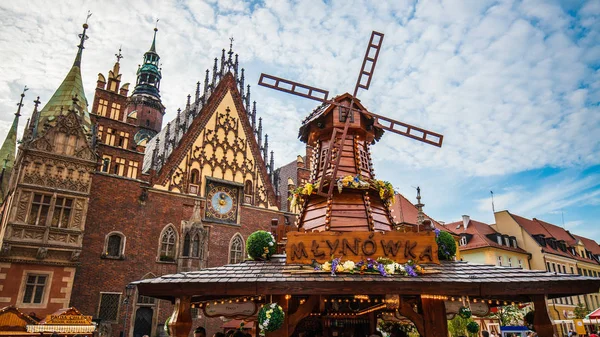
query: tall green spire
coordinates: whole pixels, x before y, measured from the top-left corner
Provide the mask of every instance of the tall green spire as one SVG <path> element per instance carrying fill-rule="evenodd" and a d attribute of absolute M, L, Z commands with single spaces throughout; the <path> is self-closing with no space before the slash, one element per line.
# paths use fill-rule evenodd
<path fill-rule="evenodd" d="M 23 105 L 23 100 L 25 96 L 25 93 L 28 89 L 26 85 L 21 95 L 20 101 L 17 105 L 18 107 L 10 129 L 5 140 L 0 149 L 0 202 L 4 201 L 8 187 L 10 175 L 15 162 L 17 141 L 17 132 L 21 108 Z"/>
<path fill-rule="evenodd" d="M 161 70 L 159 67 L 160 56 L 156 52 L 156 35 L 158 30 L 155 26 L 153 40 L 149 51 L 144 54 L 144 64 L 138 68 L 136 86 L 133 91 L 133 95 L 140 94 L 150 95 L 160 99 L 160 81 L 162 77 Z"/>
<path fill-rule="evenodd" d="M 39 118 L 36 122 L 39 129 L 42 130 L 44 124 L 47 123 L 53 124 L 58 116 L 62 115 L 66 115 L 73 104 L 73 96 L 78 98 L 78 106 L 83 126 L 86 132 L 91 131 L 91 121 L 87 106 L 88 105 L 83 86 L 80 68 L 85 41 L 88 37 L 86 34 L 88 27 L 87 21 L 83 26 L 83 33 L 79 35 L 80 41 L 74 62 L 70 70 L 64 80 L 45 106 L 42 109 L 39 114 Z"/>

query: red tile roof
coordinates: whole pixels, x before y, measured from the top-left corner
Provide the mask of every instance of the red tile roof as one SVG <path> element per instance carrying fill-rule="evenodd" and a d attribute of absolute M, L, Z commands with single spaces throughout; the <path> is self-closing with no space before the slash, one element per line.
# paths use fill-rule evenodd
<path fill-rule="evenodd" d="M 557 240 L 564 240 L 567 244 L 567 246 L 572 246 L 576 243 L 576 239 L 567 231 L 560 227 L 534 218 L 531 220 L 525 218 L 511 213 L 509 213 L 514 220 L 528 233 L 532 236 L 538 235 L 542 235 L 546 238 L 553 238 Z M 576 254 L 574 256 L 569 249 L 565 252 L 559 249 L 555 249 L 548 245 L 544 246 L 540 245 L 543 252 L 568 257 L 584 262 L 598 264 L 598 262 L 592 259 L 586 257 L 582 257 Z"/>
<path fill-rule="evenodd" d="M 492 234 L 499 234 L 490 225 L 470 219 L 466 230 L 463 225 L 463 221 L 454 222 L 446 225 L 454 230 L 456 234 L 460 235 L 462 233 L 473 235 L 466 245 L 461 246 L 458 248 L 462 251 L 485 247 L 491 247 L 530 255 L 531 254 L 521 248 L 516 248 L 511 246 L 501 245 L 495 241 L 488 238 L 487 235 Z"/>
<path fill-rule="evenodd" d="M 581 240 L 586 249 L 593 253 L 595 255 L 600 255 L 600 247 L 596 241 L 591 239 L 576 235 L 572 234 L 576 239 Z"/>
<path fill-rule="evenodd" d="M 418 211 L 417 207 L 413 204 L 405 197 L 402 194 L 398 193 L 395 196 L 395 201 L 390 208 L 395 212 L 393 213 L 396 217 L 395 222 L 401 224 L 408 224 L 416 226 L 417 222 Z M 444 225 L 440 223 L 424 213 L 426 219 L 431 220 L 435 227 L 438 229 L 446 231 L 452 234 L 456 234 L 452 228 L 448 228 L 451 226 Z"/>

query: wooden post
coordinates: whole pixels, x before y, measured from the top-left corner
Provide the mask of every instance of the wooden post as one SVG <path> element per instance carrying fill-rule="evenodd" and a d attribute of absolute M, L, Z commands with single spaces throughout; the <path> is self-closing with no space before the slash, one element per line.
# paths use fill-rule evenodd
<path fill-rule="evenodd" d="M 398 310 L 401 315 L 407 318 L 412 321 L 420 335 L 425 337 L 425 330 L 423 318 L 420 314 L 415 311 L 412 306 L 409 299 L 402 296 L 400 298 L 400 305 Z"/>
<path fill-rule="evenodd" d="M 282 308 L 285 314 L 285 318 L 281 328 L 273 332 L 269 332 L 265 335 L 268 337 L 288 337 L 289 314 L 288 305 L 288 300 L 286 300 L 284 295 L 272 296 L 274 302 L 278 303 Z"/>
<path fill-rule="evenodd" d="M 423 314 L 423 322 L 425 333 L 422 337 L 439 337 L 448 336 L 448 330 L 446 313 L 444 301 L 440 300 L 425 298 L 421 298 Z"/>
<path fill-rule="evenodd" d="M 549 316 L 547 304 L 547 295 L 531 295 L 530 297 L 534 305 L 535 310 L 534 319 L 534 327 L 539 336 L 540 337 L 553 337 L 556 333 L 555 329 Z"/>
<path fill-rule="evenodd" d="M 306 317 L 312 312 L 315 307 L 319 307 L 320 303 L 320 297 L 317 295 L 310 295 L 307 301 L 300 305 L 296 311 L 292 314 L 286 315 L 288 322 L 288 336 L 292 335 L 297 325 L 302 319 Z"/>
<path fill-rule="evenodd" d="M 182 296 L 184 297 L 177 298 L 175 302 L 174 309 L 169 325 L 170 336 L 175 337 L 187 337 L 190 333 L 192 327 L 191 308 L 191 296 Z"/>

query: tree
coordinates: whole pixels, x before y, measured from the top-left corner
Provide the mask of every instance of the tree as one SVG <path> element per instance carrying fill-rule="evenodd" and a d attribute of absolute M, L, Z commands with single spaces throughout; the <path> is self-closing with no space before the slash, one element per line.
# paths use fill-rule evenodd
<path fill-rule="evenodd" d="M 590 309 L 589 311 L 582 302 L 578 302 L 580 303 L 575 307 L 574 312 L 574 314 L 577 319 L 582 319 L 590 313 Z"/>
<path fill-rule="evenodd" d="M 523 318 L 526 312 L 524 309 L 522 309 L 515 305 L 507 305 L 505 306 L 501 306 L 497 307 L 497 312 L 490 314 L 490 318 L 494 318 L 500 320 L 500 326 L 523 325 Z"/>

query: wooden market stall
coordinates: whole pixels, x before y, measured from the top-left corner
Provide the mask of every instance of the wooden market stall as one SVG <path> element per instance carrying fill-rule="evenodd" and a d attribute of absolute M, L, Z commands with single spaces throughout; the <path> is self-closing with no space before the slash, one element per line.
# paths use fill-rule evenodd
<path fill-rule="evenodd" d="M 32 336 L 32 334 L 27 332 L 27 325 L 37 324 L 37 320 L 26 314 L 22 312 L 14 306 L 8 306 L 0 309 L 0 336 Z"/>
<path fill-rule="evenodd" d="M 92 320 L 92 316 L 87 316 L 83 315 L 74 307 L 61 309 L 48 316 L 36 324 L 27 325 L 27 331 L 36 335 L 34 336 L 49 335 L 56 333 L 61 336 L 86 336 L 91 337 L 96 330 L 96 324 Z"/>
<path fill-rule="evenodd" d="M 249 303 L 265 307 L 268 320 L 275 310 L 286 314 L 278 330 L 270 332 L 266 336 L 294 336 L 309 325 L 325 336 L 342 336 L 351 332 L 360 337 L 375 332 L 378 316 L 390 315 L 413 323 L 422 337 L 442 337 L 448 335 L 447 314 L 454 314 L 452 302 L 460 302 L 459 311 L 463 314 L 478 304 L 485 307 L 520 302 L 533 302 L 536 311 L 534 325 L 540 337 L 551 337 L 554 333 L 547 306 L 547 299 L 597 292 L 600 287 L 600 279 L 576 275 L 475 264 L 450 260 L 453 254 L 442 240 L 437 244 L 438 233 L 424 216 L 419 194 L 417 226 L 400 226 L 393 213 L 394 190 L 390 183 L 375 179 L 371 157 L 370 146 L 379 140 L 386 130 L 435 146 L 442 146 L 442 135 L 379 115 L 367 110 L 356 97 L 359 88 L 368 89 L 384 35 L 373 31 L 354 93 L 341 95 L 329 100 L 327 91 L 268 75 L 262 74 L 259 84 L 282 91 L 320 101 L 321 105 L 305 119 L 300 129 L 299 138 L 310 148 L 310 178 L 293 191 L 292 209 L 299 211 L 297 230 L 286 233 L 285 255 L 271 255 L 274 243 L 259 248 L 259 254 L 251 252 L 256 248 L 248 243 L 246 252 L 256 260 L 235 264 L 135 281 L 139 294 L 172 301 L 176 305 L 168 326 L 172 336 L 181 337 L 188 336 L 192 325 L 191 308 L 201 308 L 206 313 L 211 307 L 237 303 Z M 260 326 L 262 309 L 258 316 Z"/>

